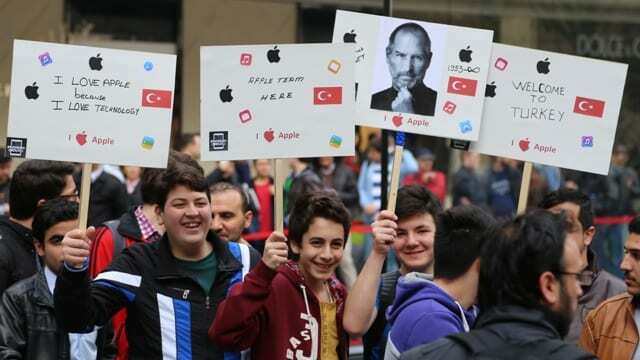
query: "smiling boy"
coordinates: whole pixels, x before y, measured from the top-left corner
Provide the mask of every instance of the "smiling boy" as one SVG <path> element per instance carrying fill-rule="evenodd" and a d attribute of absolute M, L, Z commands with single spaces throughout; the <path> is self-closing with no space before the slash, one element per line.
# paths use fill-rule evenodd
<path fill-rule="evenodd" d="M 342 326 L 346 289 L 335 277 L 335 270 L 342 258 L 345 244 L 350 228 L 350 215 L 342 203 L 334 194 L 320 193 L 307 193 L 297 200 L 291 213 L 288 239 L 281 233 L 275 232 L 267 239 L 262 260 L 247 276 L 244 283 L 232 288 L 229 296 L 218 308 L 216 320 L 209 331 L 210 338 L 221 347 L 230 350 L 239 350 L 251 347 L 251 354 L 253 359 L 347 359 L 348 337 Z M 295 260 L 287 260 L 289 247 Z"/>

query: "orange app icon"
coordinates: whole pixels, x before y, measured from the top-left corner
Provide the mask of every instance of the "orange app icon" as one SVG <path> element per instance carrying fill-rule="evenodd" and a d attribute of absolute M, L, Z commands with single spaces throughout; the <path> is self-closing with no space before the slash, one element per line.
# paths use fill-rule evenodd
<path fill-rule="evenodd" d="M 340 71 L 341 65 L 341 64 L 339 61 L 335 60 L 331 60 L 328 65 L 328 70 L 333 73 L 336 74 Z"/>

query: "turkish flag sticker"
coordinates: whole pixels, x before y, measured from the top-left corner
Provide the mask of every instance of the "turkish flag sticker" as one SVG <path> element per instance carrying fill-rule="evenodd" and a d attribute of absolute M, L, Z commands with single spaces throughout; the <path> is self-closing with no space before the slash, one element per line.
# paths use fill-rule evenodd
<path fill-rule="evenodd" d="M 171 108 L 172 96 L 172 91 L 166 90 L 142 89 L 142 106 L 145 107 L 167 108 Z"/>
<path fill-rule="evenodd" d="M 314 87 L 314 105 L 325 105 L 342 104 L 342 87 Z"/>
<path fill-rule="evenodd" d="M 447 92 L 449 93 L 462 95 L 469 96 L 476 96 L 477 80 L 463 78 L 451 76 L 448 82 L 448 88 Z"/>
<path fill-rule="evenodd" d="M 601 118 L 603 117 L 605 102 L 600 100 L 581 97 L 577 96 L 575 100 L 573 112 L 579 114 Z"/>

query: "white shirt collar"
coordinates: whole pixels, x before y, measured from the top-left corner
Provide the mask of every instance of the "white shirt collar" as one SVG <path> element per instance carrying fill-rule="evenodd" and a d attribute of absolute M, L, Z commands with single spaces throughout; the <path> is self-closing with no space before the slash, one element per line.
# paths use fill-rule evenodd
<path fill-rule="evenodd" d="M 44 272 L 46 281 L 49 289 L 52 295 L 53 295 L 55 287 L 57 277 L 58 276 L 54 273 L 45 265 L 44 268 Z"/>
<path fill-rule="evenodd" d="M 98 177 L 103 173 L 104 169 L 102 166 L 99 166 L 96 170 L 91 173 L 91 181 L 92 183 L 95 182 Z"/>

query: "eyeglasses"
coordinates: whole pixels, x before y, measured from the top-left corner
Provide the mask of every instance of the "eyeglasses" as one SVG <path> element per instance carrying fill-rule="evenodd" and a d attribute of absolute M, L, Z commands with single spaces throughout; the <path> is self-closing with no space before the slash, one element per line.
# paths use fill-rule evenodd
<path fill-rule="evenodd" d="M 58 198 L 64 199 L 68 201 L 73 201 L 78 202 L 79 200 L 79 191 L 76 189 L 72 194 L 64 195 L 60 195 Z"/>
<path fill-rule="evenodd" d="M 593 281 L 594 273 L 590 271 L 586 271 L 578 273 L 559 271 L 555 274 L 562 275 L 571 275 L 575 276 L 578 282 L 582 285 L 586 286 L 591 285 Z"/>

